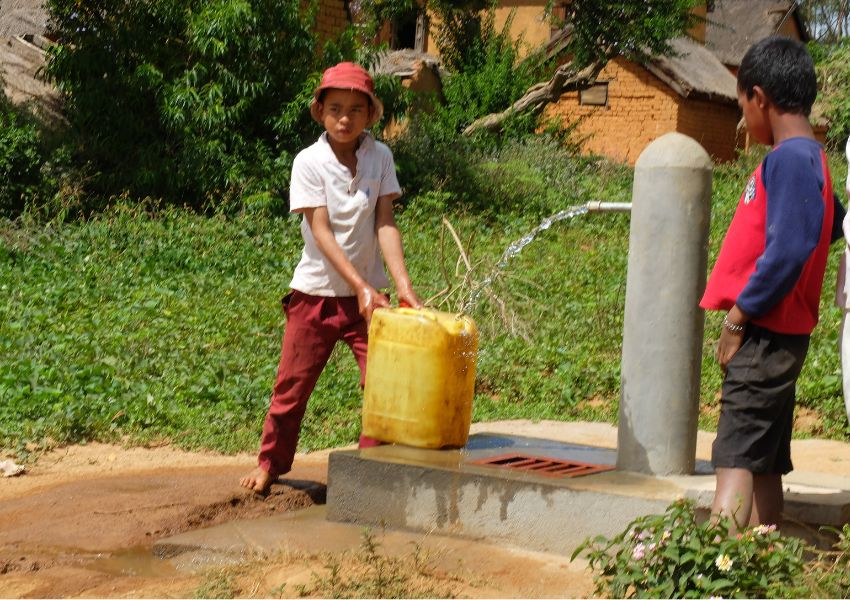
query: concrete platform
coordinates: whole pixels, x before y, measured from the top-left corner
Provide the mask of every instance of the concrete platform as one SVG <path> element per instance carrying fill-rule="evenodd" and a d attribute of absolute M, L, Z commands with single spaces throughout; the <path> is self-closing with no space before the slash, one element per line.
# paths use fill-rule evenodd
<path fill-rule="evenodd" d="M 539 551 L 569 554 L 588 536 L 616 534 L 637 516 L 661 512 L 677 497 L 692 497 L 700 507 L 709 508 L 715 481 L 707 461 L 698 461 L 696 476 L 654 477 L 614 470 L 571 478 L 559 478 L 473 463 L 479 459 L 513 452 L 562 460 L 613 466 L 617 453 L 611 448 L 528 437 L 483 432 L 471 436 L 467 447 L 461 450 L 424 450 L 395 445 L 335 452 L 330 455 L 328 477 L 328 518 L 335 521 L 504 542 Z M 850 520 L 850 481 L 846 477 L 798 472 L 786 479 L 786 516 L 789 521 L 815 525 L 840 525 Z"/>
<path fill-rule="evenodd" d="M 505 421 L 473 424 L 471 441 L 466 451 L 426 451 L 398 446 L 342 450 L 330 453 L 328 506 L 249 521 L 238 521 L 162 539 L 155 544 L 154 552 L 178 569 L 192 569 L 212 564 L 227 564 L 280 551 L 329 552 L 356 547 L 364 525 L 386 529 L 387 540 L 442 540 L 463 555 L 474 553 L 493 562 L 493 574 L 511 568 L 517 558 L 509 553 L 528 552 L 559 570 L 567 568 L 582 571 L 581 561 L 571 564 L 565 556 L 587 535 L 616 534 L 635 516 L 663 511 L 674 498 L 687 495 L 706 508 L 713 497 L 714 475 L 657 478 L 613 471 L 562 481 L 530 474 L 503 472 L 495 468 L 467 464 L 470 460 L 511 450 L 603 464 L 614 465 L 617 428 L 609 423 Z M 785 477 L 787 522 L 840 525 L 850 519 L 850 443 L 812 439 L 791 441 L 795 471 Z M 697 443 L 698 470 L 705 473 L 714 433 L 700 432 Z M 783 530 L 816 540 L 814 529 L 788 527 Z M 506 547 L 506 554 L 496 561 L 498 547 Z"/>

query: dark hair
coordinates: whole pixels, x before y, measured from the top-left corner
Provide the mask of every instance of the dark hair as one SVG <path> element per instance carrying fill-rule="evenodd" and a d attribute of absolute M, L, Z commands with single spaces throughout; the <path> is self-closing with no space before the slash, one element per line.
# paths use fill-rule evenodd
<path fill-rule="evenodd" d="M 776 106 L 784 111 L 809 115 L 817 93 L 817 84 L 814 63 L 804 44 L 790 38 L 779 36 L 771 36 L 760 41 L 749 48 L 742 61 L 737 76 L 737 88 L 746 94 L 748 98 L 752 98 L 754 85 L 761 87 L 769 98 Z"/>

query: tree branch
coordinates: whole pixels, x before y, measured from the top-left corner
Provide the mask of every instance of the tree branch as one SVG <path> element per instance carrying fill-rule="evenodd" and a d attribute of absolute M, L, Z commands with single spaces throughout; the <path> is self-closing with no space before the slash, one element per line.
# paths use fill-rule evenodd
<path fill-rule="evenodd" d="M 503 123 L 512 116 L 527 112 L 535 115 L 540 114 L 545 106 L 549 103 L 556 102 L 563 93 L 585 89 L 593 85 L 608 60 L 597 60 L 577 70 L 576 66 L 571 62 L 566 63 L 558 68 L 551 79 L 547 82 L 542 82 L 534 85 L 519 99 L 503 112 L 491 114 L 476 120 L 463 131 L 464 135 L 469 136 L 479 131 L 485 130 L 494 132 L 500 130 Z"/>

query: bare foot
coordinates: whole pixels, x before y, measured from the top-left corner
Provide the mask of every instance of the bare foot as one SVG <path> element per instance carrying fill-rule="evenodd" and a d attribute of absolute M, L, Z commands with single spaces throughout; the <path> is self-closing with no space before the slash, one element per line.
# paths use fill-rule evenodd
<path fill-rule="evenodd" d="M 268 472 L 259 467 L 257 467 L 248 474 L 240 479 L 240 486 L 250 489 L 259 494 L 265 494 L 271 486 L 273 479 Z"/>

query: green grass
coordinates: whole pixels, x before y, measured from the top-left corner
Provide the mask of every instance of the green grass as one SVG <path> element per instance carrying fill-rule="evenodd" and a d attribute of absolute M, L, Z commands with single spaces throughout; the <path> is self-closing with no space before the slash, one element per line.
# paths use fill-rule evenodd
<path fill-rule="evenodd" d="M 205 217 L 177 209 L 153 214 L 120 206 L 86 222 L 47 226 L 25 221 L 0 223 L 0 441 L 7 450 L 20 450 L 27 444 L 71 443 L 92 440 L 138 443 L 164 439 L 186 448 L 210 448 L 226 452 L 255 449 L 277 366 L 283 322 L 279 304 L 301 252 L 298 218 L 264 216 Z M 491 289 L 504 303 L 503 309 L 486 293 L 472 312 L 482 332 L 474 420 L 510 418 L 616 420 L 629 226 L 628 214 L 594 214 L 553 225 L 500 272 Z M 422 298 L 446 288 L 446 273 L 455 291 L 443 306 L 456 309 L 469 292 L 458 250 L 441 223 L 444 206 L 453 204 L 438 194 L 412 201 L 399 215 L 410 272 Z M 839 313 L 831 304 L 839 246 L 835 246 L 825 284 L 822 314 L 799 385 L 799 403 L 821 415 L 822 435 L 844 438 L 848 432 L 841 394 L 837 344 Z M 302 450 L 352 443 L 358 435 L 361 395 L 356 364 L 346 347 L 337 348 L 312 397 L 300 439 Z M 492 271 L 506 246 L 538 224 L 539 210 L 527 215 L 516 209 L 492 217 L 454 206 L 446 214 L 463 241 L 476 282 Z M 592 161 L 574 161 L 561 193 L 547 193 L 547 214 L 592 199 L 628 201 L 632 174 L 628 168 Z M 712 225 L 710 265 L 714 259 L 754 158 L 716 170 Z M 720 327 L 717 314 L 707 316 L 702 391 L 702 427 L 714 427 L 720 377 L 710 347 Z M 527 164 L 487 168 L 534 177 Z M 844 182 L 842 166 L 836 161 L 835 182 Z"/>

